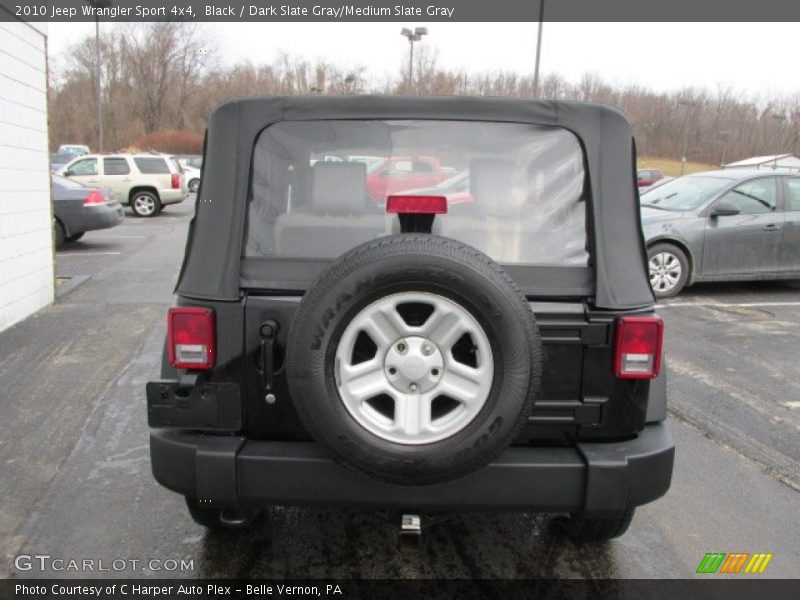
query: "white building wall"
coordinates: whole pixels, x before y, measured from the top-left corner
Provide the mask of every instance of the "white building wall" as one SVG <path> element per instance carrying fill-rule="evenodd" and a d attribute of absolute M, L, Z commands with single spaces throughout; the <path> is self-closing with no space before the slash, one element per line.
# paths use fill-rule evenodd
<path fill-rule="evenodd" d="M 54 279 L 47 123 L 46 82 L 46 25 L 17 22 L 0 22 L 0 332 L 54 301 Z"/>

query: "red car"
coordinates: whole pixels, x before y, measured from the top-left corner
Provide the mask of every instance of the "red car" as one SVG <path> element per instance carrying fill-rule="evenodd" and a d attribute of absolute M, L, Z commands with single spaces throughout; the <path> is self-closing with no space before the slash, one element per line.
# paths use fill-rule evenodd
<path fill-rule="evenodd" d="M 438 158 L 430 156 L 392 156 L 377 164 L 367 172 L 367 189 L 371 198 L 379 202 L 384 202 L 387 196 L 418 188 L 432 187 L 446 179 L 442 169 L 441 162 Z"/>
<path fill-rule="evenodd" d="M 657 169 L 637 169 L 637 182 L 639 188 L 648 187 L 660 180 L 664 177 L 661 171 Z"/>

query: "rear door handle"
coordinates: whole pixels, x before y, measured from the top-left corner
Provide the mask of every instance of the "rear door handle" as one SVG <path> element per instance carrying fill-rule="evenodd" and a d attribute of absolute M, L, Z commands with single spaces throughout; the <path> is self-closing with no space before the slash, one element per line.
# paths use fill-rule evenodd
<path fill-rule="evenodd" d="M 768 224 L 763 227 L 764 232 L 765 231 L 777 231 L 779 227 L 775 224 Z"/>

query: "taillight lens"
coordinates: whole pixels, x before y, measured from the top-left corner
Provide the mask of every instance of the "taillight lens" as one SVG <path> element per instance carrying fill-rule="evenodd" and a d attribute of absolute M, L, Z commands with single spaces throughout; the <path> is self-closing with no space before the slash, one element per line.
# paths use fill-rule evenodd
<path fill-rule="evenodd" d="M 180 187 L 180 174 L 174 172 L 171 176 L 171 187 L 174 189 L 179 189 Z"/>
<path fill-rule="evenodd" d="M 386 210 L 389 213 L 430 214 L 443 214 L 447 213 L 447 200 L 445 196 L 418 195 L 392 195 L 387 197 Z"/>
<path fill-rule="evenodd" d="M 648 379 L 655 378 L 660 371 L 664 322 L 658 317 L 641 317 L 631 316 L 618 319 L 616 329 L 615 359 L 614 366 L 616 377 L 624 379 Z"/>
<path fill-rule="evenodd" d="M 100 205 L 105 204 L 105 199 L 103 195 L 100 191 L 96 190 L 91 190 L 87 195 L 84 200 L 83 205 L 86 206 Z"/>
<path fill-rule="evenodd" d="M 215 315 L 212 309 L 200 307 L 174 307 L 169 310 L 168 319 L 168 351 L 170 364 L 175 368 L 186 369 L 209 369 L 213 367 L 215 362 Z"/>

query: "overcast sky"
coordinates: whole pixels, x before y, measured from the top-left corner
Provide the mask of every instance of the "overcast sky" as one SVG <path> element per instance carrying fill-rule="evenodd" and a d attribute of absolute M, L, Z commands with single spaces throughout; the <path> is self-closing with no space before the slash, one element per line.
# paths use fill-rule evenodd
<path fill-rule="evenodd" d="M 718 85 L 730 86 L 749 95 L 791 94 L 800 92 L 800 79 L 795 68 L 800 27 L 799 23 L 544 23 L 541 69 L 543 73 L 557 73 L 572 81 L 578 81 L 583 73 L 593 73 L 612 83 L 638 83 L 654 89 L 667 91 L 689 85 L 716 89 Z M 222 65 L 248 59 L 255 63 L 271 62 L 280 50 L 311 60 L 318 58 L 344 66 L 366 66 L 370 76 L 381 81 L 396 74 L 407 59 L 408 43 L 400 34 L 402 23 L 205 23 L 198 25 L 205 31 L 209 50 Z M 440 67 L 477 72 L 502 69 L 524 74 L 533 73 L 537 23 L 409 23 L 414 26 L 428 26 L 429 34 L 422 43 L 438 49 Z M 51 58 L 65 52 L 77 39 L 94 33 L 94 23 L 52 23 L 48 25 Z M 101 25 L 105 31 L 111 31 L 112 25 Z"/>

